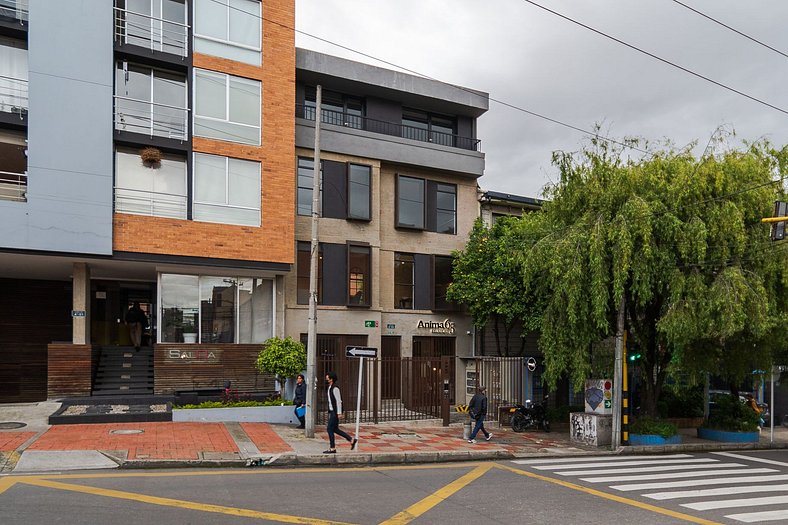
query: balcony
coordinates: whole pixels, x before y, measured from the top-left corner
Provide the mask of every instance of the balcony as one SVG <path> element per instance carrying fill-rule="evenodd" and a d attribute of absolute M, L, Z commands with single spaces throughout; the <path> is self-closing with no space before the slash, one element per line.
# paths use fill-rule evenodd
<path fill-rule="evenodd" d="M 187 199 L 185 195 L 115 187 L 115 212 L 180 219 L 187 219 Z"/>
<path fill-rule="evenodd" d="M 28 81 L 26 80 L 0 75 L 0 112 L 7 113 L 16 113 L 21 115 L 27 112 L 28 108 Z"/>
<path fill-rule="evenodd" d="M 14 201 L 19 202 L 26 202 L 27 198 L 27 175 L 23 174 L 0 171 L 0 200 Z"/>
<path fill-rule="evenodd" d="M 115 41 L 120 44 L 128 44 L 147 48 L 153 51 L 162 52 L 184 57 L 188 56 L 188 34 L 189 26 L 180 22 L 163 19 L 146 14 L 115 7 Z"/>
<path fill-rule="evenodd" d="M 331 110 L 321 109 L 321 122 L 328 124 L 393 136 L 473 151 L 479 151 L 481 140 L 447 133 L 439 132 L 392 122 L 383 121 L 361 116 Z M 308 120 L 315 120 L 315 107 L 307 105 L 296 105 L 296 116 Z"/>
<path fill-rule="evenodd" d="M 28 21 L 29 11 L 29 0 L 0 0 L 0 17 L 5 18 L 22 21 Z"/>
<path fill-rule="evenodd" d="M 188 140 L 188 114 L 190 109 L 115 95 L 115 112 L 114 121 L 116 130 L 143 134 L 152 137 L 161 137 L 183 141 Z"/>

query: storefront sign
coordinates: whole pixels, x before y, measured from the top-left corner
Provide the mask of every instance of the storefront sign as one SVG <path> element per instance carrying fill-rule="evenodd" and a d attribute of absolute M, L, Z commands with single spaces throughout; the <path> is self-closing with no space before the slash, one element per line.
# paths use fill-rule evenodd
<path fill-rule="evenodd" d="M 213 350 L 203 349 L 188 350 L 170 349 L 168 353 L 168 360 L 183 360 L 188 362 L 203 363 L 214 363 L 218 361 L 218 357 L 217 352 Z"/>
<path fill-rule="evenodd" d="M 448 318 L 440 322 L 419 320 L 417 328 L 422 329 L 428 329 L 431 333 L 440 334 L 455 334 L 455 323 Z"/>
<path fill-rule="evenodd" d="M 73 317 L 86 317 L 86 311 L 82 310 L 72 310 L 71 314 L 72 316 Z"/>

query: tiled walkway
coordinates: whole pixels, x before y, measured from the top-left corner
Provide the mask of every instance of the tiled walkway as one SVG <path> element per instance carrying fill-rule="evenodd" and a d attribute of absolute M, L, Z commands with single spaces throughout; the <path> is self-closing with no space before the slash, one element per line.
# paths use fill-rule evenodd
<path fill-rule="evenodd" d="M 15 450 L 36 434 L 32 432 L 8 431 L 10 432 L 0 432 L 0 452 L 10 452 Z"/>

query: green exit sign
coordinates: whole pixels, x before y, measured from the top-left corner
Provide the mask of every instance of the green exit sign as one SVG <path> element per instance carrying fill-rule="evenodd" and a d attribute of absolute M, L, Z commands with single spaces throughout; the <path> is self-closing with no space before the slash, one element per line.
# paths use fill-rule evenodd
<path fill-rule="evenodd" d="M 364 323 L 365 328 L 374 328 L 378 326 L 378 322 L 373 320 L 365 320 Z"/>

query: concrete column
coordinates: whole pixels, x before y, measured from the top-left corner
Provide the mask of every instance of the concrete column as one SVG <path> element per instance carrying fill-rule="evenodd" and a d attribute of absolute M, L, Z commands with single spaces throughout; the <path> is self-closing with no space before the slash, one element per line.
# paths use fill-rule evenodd
<path fill-rule="evenodd" d="M 90 267 L 85 263 L 73 263 L 73 271 L 72 322 L 72 344 L 90 344 Z"/>

